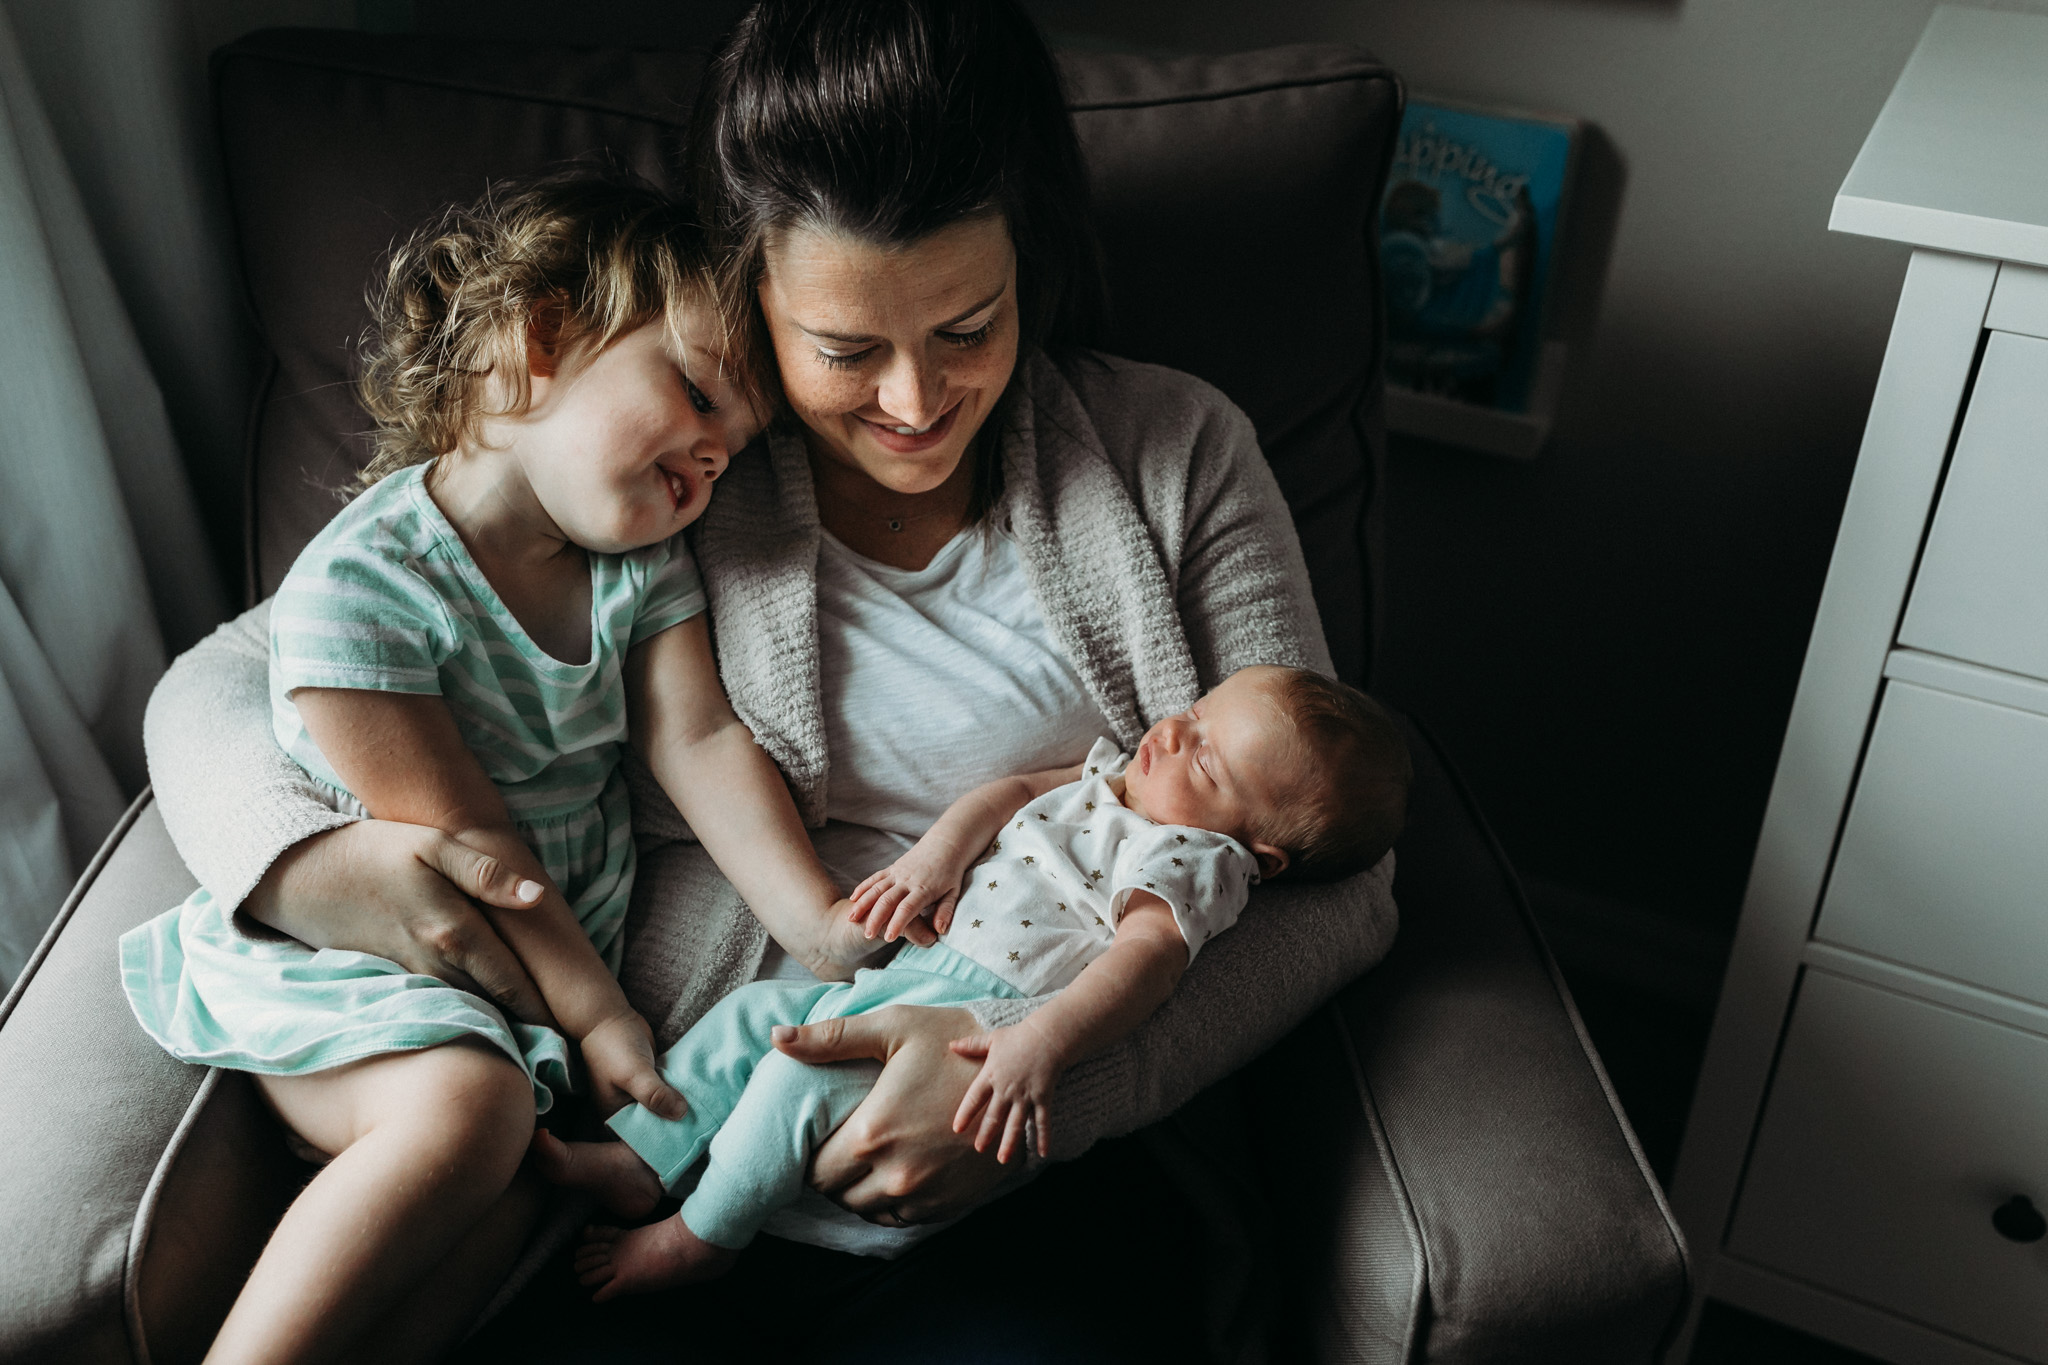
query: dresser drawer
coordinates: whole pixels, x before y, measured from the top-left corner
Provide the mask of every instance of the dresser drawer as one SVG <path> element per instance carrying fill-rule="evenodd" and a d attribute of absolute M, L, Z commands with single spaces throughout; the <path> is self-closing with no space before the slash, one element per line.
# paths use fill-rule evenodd
<path fill-rule="evenodd" d="M 2048 340 L 1993 332 L 1986 349 L 1904 617 L 1899 640 L 1913 647 L 2039 678 L 2048 678 Z"/>
<path fill-rule="evenodd" d="M 2048 1005 L 2048 717 L 1895 680 L 1886 687 L 1815 930 L 1815 938 L 2036 1002 Z"/>
<path fill-rule="evenodd" d="M 2025 1359 L 2048 1359 L 2048 1240 L 2016 1243 L 1994 1228 L 1992 1213 L 2017 1194 L 2048 1210 L 2048 1039 L 1814 969 L 1807 969 L 1736 1209 L 1727 1249 L 1739 1257 Z"/>

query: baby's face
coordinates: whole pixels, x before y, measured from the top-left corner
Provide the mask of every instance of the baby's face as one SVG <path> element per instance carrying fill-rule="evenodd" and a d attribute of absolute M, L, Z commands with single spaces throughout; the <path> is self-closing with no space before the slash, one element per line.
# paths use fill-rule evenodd
<path fill-rule="evenodd" d="M 1229 835 L 1259 851 L 1253 832 L 1266 826 L 1284 796 L 1300 761 L 1294 729 L 1271 690 L 1285 671 L 1256 666 L 1239 671 L 1184 712 L 1161 720 L 1145 734 L 1125 772 L 1125 805 L 1155 823 L 1186 825 Z"/>
<path fill-rule="evenodd" d="M 725 381 L 720 355 L 704 343 L 704 335 L 673 338 L 658 320 L 632 331 L 593 355 L 572 355 L 554 375 L 534 374 L 532 407 L 511 423 L 510 444 L 540 506 L 569 540 L 590 550 L 617 553 L 665 540 L 700 517 L 730 457 L 758 432 L 762 423 L 737 386 Z"/>

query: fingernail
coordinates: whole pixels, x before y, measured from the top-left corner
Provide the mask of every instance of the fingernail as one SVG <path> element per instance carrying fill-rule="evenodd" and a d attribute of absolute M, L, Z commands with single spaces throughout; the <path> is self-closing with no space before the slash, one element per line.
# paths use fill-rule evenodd
<path fill-rule="evenodd" d="M 771 1028 L 771 1040 L 775 1042 L 786 1042 L 795 1038 L 797 1030 L 794 1026 L 784 1025 L 776 1025 Z"/>
<path fill-rule="evenodd" d="M 544 893 L 544 888 L 538 882 L 528 879 L 520 882 L 515 890 L 515 894 L 519 900 L 530 904 L 538 901 Z"/>

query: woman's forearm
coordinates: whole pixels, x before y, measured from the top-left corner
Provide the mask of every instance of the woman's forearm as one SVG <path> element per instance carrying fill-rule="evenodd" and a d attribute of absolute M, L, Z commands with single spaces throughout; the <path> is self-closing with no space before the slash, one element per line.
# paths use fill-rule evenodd
<path fill-rule="evenodd" d="M 268 602 L 225 624 L 172 663 L 154 691 L 145 717 L 145 741 L 155 799 L 177 851 L 197 878 L 225 905 L 237 908 L 285 856 L 311 837 L 352 823 L 356 817 L 336 809 L 307 774 L 280 749 L 272 736 L 268 687 Z M 292 916 L 297 904 L 291 895 L 267 894 L 247 908 L 272 926 L 304 938 L 313 928 L 306 915 Z M 316 860 L 297 869 L 298 880 L 330 870 Z M 303 907 L 315 915 L 325 903 L 315 898 Z"/>

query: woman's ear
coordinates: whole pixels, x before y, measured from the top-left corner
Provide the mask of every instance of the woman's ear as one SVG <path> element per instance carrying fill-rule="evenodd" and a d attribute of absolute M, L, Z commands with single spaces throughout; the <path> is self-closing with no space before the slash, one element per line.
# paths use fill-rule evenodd
<path fill-rule="evenodd" d="M 1287 851 L 1267 842 L 1254 840 L 1249 846 L 1258 864 L 1261 880 L 1270 880 L 1282 874 L 1290 866 L 1291 858 Z"/>

